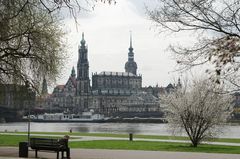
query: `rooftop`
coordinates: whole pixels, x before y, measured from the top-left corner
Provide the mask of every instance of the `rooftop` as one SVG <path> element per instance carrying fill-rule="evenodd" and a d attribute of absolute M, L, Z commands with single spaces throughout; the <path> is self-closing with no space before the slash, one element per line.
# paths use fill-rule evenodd
<path fill-rule="evenodd" d="M 102 72 L 98 74 L 93 74 L 96 75 L 100 75 L 113 76 L 132 76 L 130 77 L 138 76 L 128 72 L 114 72 L 106 71 L 102 71 Z"/>

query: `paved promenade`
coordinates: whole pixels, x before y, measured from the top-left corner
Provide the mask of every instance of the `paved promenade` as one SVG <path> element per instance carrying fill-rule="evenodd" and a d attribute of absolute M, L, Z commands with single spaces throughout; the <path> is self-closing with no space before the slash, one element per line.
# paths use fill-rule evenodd
<path fill-rule="evenodd" d="M 71 159 L 239 159 L 240 155 L 234 154 L 222 154 L 204 153 L 200 153 L 180 152 L 176 152 L 154 151 L 147 151 L 125 150 L 109 150 L 89 149 L 71 149 Z M 0 159 L 16 159 L 18 155 L 18 148 L 8 147 L 0 147 Z M 38 156 L 43 159 L 56 159 L 56 153 L 40 152 L 39 151 Z M 30 151 L 29 156 L 29 157 L 34 158 L 34 151 Z"/>

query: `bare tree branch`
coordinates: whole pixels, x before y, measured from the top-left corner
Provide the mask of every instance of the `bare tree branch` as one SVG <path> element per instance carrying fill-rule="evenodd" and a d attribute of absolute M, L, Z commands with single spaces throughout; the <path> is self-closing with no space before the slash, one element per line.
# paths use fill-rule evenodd
<path fill-rule="evenodd" d="M 240 17 L 239 13 L 240 8 L 240 4 L 238 0 L 227 0 L 229 1 L 221 0 L 192 0 L 188 1 L 176 0 L 159 0 L 159 5 L 153 10 L 148 10 L 148 14 L 151 20 L 154 21 L 157 26 L 160 30 L 160 32 L 169 32 L 178 34 L 180 32 L 187 32 L 191 33 L 193 32 L 197 34 L 196 41 L 190 46 L 181 46 L 171 45 L 170 50 L 175 56 L 180 68 L 177 70 L 185 70 L 190 69 L 195 66 L 207 64 L 213 65 L 215 68 L 211 72 L 209 68 L 207 71 L 213 78 L 217 77 L 216 81 L 220 82 L 219 78 L 223 81 L 232 78 L 238 77 L 240 64 L 239 53 L 240 55 Z M 230 72 L 232 76 L 228 76 Z M 240 85 L 238 83 L 234 86 Z"/>

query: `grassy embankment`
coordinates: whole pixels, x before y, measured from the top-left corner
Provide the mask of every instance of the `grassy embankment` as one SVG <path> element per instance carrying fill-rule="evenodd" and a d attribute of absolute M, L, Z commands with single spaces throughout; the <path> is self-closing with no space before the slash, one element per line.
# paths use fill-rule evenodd
<path fill-rule="evenodd" d="M 190 144 L 184 143 L 180 143 L 162 142 L 158 142 L 138 141 L 115 141 L 111 140 L 109 141 L 88 141 L 74 142 L 70 143 L 71 148 L 77 148 L 98 149 L 111 149 L 132 150 L 139 150 L 160 151 L 168 151 L 189 152 L 195 152 L 216 153 L 221 153 L 236 154 L 240 154 L 240 146 L 230 146 L 214 145 L 210 145 L 206 144 L 200 145 L 196 148 L 190 146 Z"/>
<path fill-rule="evenodd" d="M 161 142 L 139 141 L 126 141 L 120 140 L 122 141 L 103 140 L 105 141 L 78 141 L 70 142 L 70 148 L 79 148 L 102 149 L 111 149 L 134 150 L 141 150 L 164 151 L 173 151 L 192 152 L 196 152 L 219 153 L 229 153 L 240 154 L 240 146 L 231 146 L 213 145 L 203 144 L 196 148 L 190 147 L 190 144 L 186 143 L 181 143 Z M 18 143 L 22 141 L 27 141 L 27 135 L 12 135 L 0 134 L 0 146 L 18 146 Z M 128 134 L 110 134 L 90 133 L 69 133 L 69 134 L 71 136 L 91 136 L 112 137 L 128 137 Z M 184 137 L 161 136 L 145 135 L 134 135 L 135 138 L 159 139 L 168 139 L 181 140 L 185 140 L 188 138 Z M 218 139 L 214 141 L 225 142 L 240 143 L 240 139 Z M 47 134 L 54 135 L 52 134 L 59 135 L 66 135 L 67 133 L 43 133 L 37 132 L 39 133 L 31 133 L 34 134 Z"/>

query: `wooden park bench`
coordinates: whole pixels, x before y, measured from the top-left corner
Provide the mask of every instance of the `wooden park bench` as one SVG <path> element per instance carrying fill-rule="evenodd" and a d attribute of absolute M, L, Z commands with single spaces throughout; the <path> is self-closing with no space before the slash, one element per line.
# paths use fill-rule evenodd
<path fill-rule="evenodd" d="M 57 159 L 59 159 L 59 152 L 63 153 L 62 154 L 62 159 L 64 156 L 64 152 L 66 152 L 67 158 L 70 159 L 70 150 L 68 146 L 68 139 L 57 139 L 39 138 L 30 138 L 30 146 L 34 151 L 35 149 L 35 158 L 39 157 L 38 156 L 38 151 L 52 151 L 57 153 Z"/>

